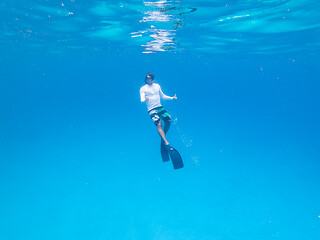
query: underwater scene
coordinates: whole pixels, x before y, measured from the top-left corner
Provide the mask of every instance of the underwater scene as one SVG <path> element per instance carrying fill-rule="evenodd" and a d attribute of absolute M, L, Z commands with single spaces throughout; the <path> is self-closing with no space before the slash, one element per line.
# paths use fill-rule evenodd
<path fill-rule="evenodd" d="M 316 0 L 205 0 L 120 1 L 100 0 L 0 0 L 0 240 L 266 240 L 318 240 L 320 235 L 320 3 Z M 152 97 L 149 92 L 141 95 L 141 89 L 160 86 L 164 96 L 160 104 L 165 109 L 163 121 L 148 110 Z M 165 148 L 168 160 L 164 162 L 158 121 L 161 127 L 170 126 L 165 138 L 181 157 L 183 165 L 176 167 L 172 148 Z M 154 77 L 149 85 L 148 76 Z"/>

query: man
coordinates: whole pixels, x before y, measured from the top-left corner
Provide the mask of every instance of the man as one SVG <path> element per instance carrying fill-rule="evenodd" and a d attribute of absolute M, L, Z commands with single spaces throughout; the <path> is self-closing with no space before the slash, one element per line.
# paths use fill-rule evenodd
<path fill-rule="evenodd" d="M 160 98 L 167 100 L 177 100 L 176 94 L 172 97 L 167 96 L 163 93 L 159 84 L 154 83 L 154 74 L 148 73 L 145 78 L 146 85 L 140 88 L 140 92 L 141 102 L 146 102 L 148 110 L 149 115 L 155 124 L 162 141 L 169 150 L 171 150 L 169 143 L 166 138 L 166 134 L 170 127 L 171 122 L 171 118 L 167 111 L 163 107 L 160 102 Z M 161 120 L 163 120 L 165 124 L 163 130 L 162 127 Z"/>

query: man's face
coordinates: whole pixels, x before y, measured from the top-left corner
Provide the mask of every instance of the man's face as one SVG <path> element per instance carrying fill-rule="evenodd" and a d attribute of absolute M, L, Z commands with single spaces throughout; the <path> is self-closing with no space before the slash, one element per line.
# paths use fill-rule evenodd
<path fill-rule="evenodd" d="M 148 85 L 152 85 L 153 83 L 153 78 L 152 80 L 151 76 L 147 76 L 146 81 Z"/>

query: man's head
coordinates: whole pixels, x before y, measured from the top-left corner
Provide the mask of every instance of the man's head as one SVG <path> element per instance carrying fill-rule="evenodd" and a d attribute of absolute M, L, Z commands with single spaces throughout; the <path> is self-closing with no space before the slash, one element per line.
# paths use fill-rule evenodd
<path fill-rule="evenodd" d="M 152 73 L 148 73 L 145 78 L 145 81 L 148 85 L 152 85 L 154 80 L 154 74 Z"/>

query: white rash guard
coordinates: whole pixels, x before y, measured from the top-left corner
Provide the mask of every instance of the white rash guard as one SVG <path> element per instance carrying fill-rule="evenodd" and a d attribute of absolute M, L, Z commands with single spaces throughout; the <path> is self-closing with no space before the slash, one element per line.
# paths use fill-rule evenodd
<path fill-rule="evenodd" d="M 146 102 L 148 110 L 149 111 L 153 109 L 154 108 L 162 106 L 160 102 L 160 97 L 165 100 L 171 100 L 174 98 L 172 97 L 166 96 L 162 91 L 160 85 L 155 83 L 151 84 L 153 85 L 149 85 L 147 84 L 142 87 L 141 86 L 140 92 L 141 102 Z M 146 100 L 146 96 L 148 96 L 149 100 L 147 102 Z"/>

